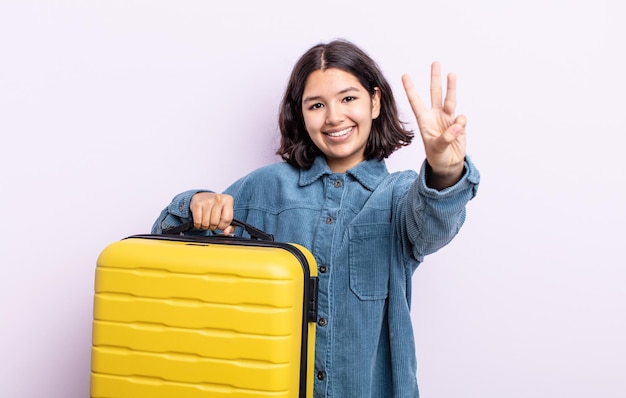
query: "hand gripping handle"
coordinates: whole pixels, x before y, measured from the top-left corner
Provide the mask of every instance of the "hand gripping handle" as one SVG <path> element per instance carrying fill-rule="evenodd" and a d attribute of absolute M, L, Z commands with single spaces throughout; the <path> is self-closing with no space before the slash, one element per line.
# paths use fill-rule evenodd
<path fill-rule="evenodd" d="M 239 220 L 233 219 L 230 225 L 241 227 L 250 235 L 252 239 L 269 241 L 273 241 L 274 239 L 273 235 L 267 233 L 249 224 Z M 193 220 L 190 220 L 183 223 L 178 226 L 170 228 L 163 230 L 162 234 L 167 235 L 177 235 L 185 232 L 190 230 L 194 228 Z"/>

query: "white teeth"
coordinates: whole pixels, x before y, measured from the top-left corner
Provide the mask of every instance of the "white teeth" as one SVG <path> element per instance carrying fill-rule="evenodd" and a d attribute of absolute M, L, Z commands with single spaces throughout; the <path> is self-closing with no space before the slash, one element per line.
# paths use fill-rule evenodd
<path fill-rule="evenodd" d="M 339 137 L 345 135 L 351 131 L 352 127 L 350 127 L 343 130 L 335 132 L 330 133 L 332 132 L 326 133 L 326 134 L 331 137 Z"/>

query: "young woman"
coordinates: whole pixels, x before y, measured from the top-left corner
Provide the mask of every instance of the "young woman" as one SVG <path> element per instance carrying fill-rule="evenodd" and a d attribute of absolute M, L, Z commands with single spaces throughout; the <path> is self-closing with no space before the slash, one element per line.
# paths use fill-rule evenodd
<path fill-rule="evenodd" d="M 318 321 L 315 356 L 315 397 L 418 397 L 415 351 L 410 313 L 411 277 L 425 256 L 443 247 L 457 234 L 465 218 L 467 202 L 475 196 L 479 180 L 478 172 L 465 154 L 465 116 L 455 116 L 456 78 L 452 74 L 447 77 L 447 88 L 444 99 L 439 64 L 433 62 L 431 72 L 431 110 L 425 107 L 407 75 L 401 79 L 417 121 L 427 157 L 420 171 L 388 172 L 383 160 L 396 150 L 411 143 L 414 135 L 400 123 L 392 90 L 376 64 L 367 54 L 350 42 L 339 40 L 313 46 L 295 64 L 281 105 L 279 118 L 281 145 L 277 152 L 285 161 L 263 167 L 237 181 L 221 194 L 203 190 L 192 190 L 177 195 L 154 223 L 153 234 L 193 218 L 196 234 L 209 234 L 218 229 L 228 234 L 237 232 L 230 224 L 234 216 L 276 236 L 276 240 L 301 244 L 312 252 L 319 267 Z"/>

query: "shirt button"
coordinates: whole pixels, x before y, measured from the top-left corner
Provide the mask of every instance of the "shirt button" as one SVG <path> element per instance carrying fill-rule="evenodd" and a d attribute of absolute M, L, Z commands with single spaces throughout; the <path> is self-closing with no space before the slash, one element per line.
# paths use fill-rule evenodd
<path fill-rule="evenodd" d="M 321 265 L 319 271 L 322 273 L 326 273 L 328 269 L 329 268 L 325 265 Z"/>
<path fill-rule="evenodd" d="M 327 321 L 326 318 L 320 318 L 318 321 L 318 325 L 323 327 L 327 325 Z"/>
<path fill-rule="evenodd" d="M 334 219 L 333 217 L 328 217 L 326 220 L 326 224 L 330 224 L 333 223 Z"/>
<path fill-rule="evenodd" d="M 342 186 L 343 185 L 341 180 L 336 180 L 334 183 L 334 187 L 337 188 L 341 188 Z"/>
<path fill-rule="evenodd" d="M 318 379 L 320 380 L 324 380 L 326 376 L 324 371 L 318 371 L 317 376 Z"/>

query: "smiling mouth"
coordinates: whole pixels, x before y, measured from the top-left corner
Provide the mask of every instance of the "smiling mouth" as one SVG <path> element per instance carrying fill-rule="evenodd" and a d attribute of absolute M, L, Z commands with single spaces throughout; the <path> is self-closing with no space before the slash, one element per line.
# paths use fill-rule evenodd
<path fill-rule="evenodd" d="M 329 132 L 323 133 L 326 135 L 332 137 L 339 137 L 347 135 L 350 131 L 351 132 L 353 127 L 349 127 L 347 128 L 339 131 L 333 132 Z"/>

